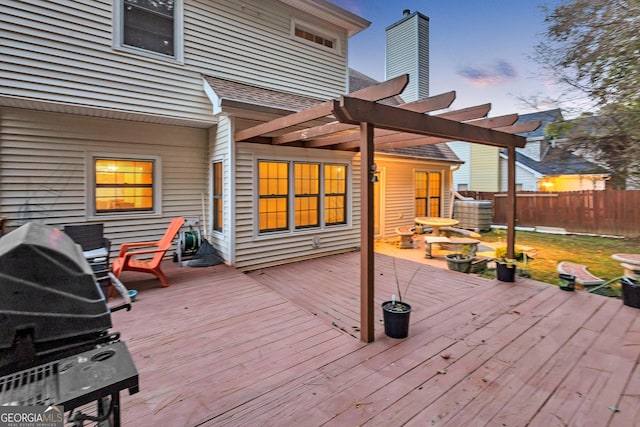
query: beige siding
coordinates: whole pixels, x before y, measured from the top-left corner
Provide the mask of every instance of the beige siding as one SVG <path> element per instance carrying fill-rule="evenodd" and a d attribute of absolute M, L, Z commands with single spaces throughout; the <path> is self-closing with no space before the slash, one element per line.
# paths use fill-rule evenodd
<path fill-rule="evenodd" d="M 459 168 L 453 172 L 453 188 L 458 190 L 460 185 L 466 185 L 468 189 L 472 187 L 470 185 L 471 161 L 471 143 L 458 141 L 446 143 L 454 152 L 459 159 L 466 163 L 461 164 Z"/>
<path fill-rule="evenodd" d="M 232 232 L 234 227 L 232 222 L 233 214 L 231 210 L 233 205 L 233 189 L 231 179 L 233 167 L 232 136 L 233 124 L 232 119 L 226 116 L 221 116 L 219 120 L 216 128 L 211 129 L 210 136 L 210 146 L 209 150 L 210 156 L 209 168 L 210 186 L 209 201 L 208 205 L 211 210 L 213 205 L 211 201 L 212 191 L 212 168 L 211 163 L 215 161 L 223 161 L 223 228 L 222 232 L 212 231 L 212 211 L 209 210 L 207 222 L 207 234 L 209 234 L 212 245 L 220 251 L 226 261 L 230 261 L 232 252 L 231 244 L 233 240 Z"/>
<path fill-rule="evenodd" d="M 234 227 L 236 257 L 235 266 L 242 269 L 255 269 L 260 267 L 351 250 L 360 246 L 360 222 L 359 164 L 353 153 L 324 150 L 315 150 L 285 147 L 277 147 L 255 144 L 239 143 L 237 147 L 237 158 L 235 210 Z M 347 213 L 348 225 L 316 229 L 301 230 L 263 235 L 258 235 L 256 176 L 258 159 L 288 160 L 293 161 L 341 162 L 348 163 L 353 175 L 350 185 L 350 201 Z M 312 244 L 314 238 L 319 239 L 319 246 L 315 249 Z"/>
<path fill-rule="evenodd" d="M 409 83 L 401 95 L 404 100 L 408 102 L 429 96 L 429 21 L 417 14 L 386 30 L 386 78 L 389 79 L 404 74 L 409 74 Z"/>
<path fill-rule="evenodd" d="M 499 148 L 480 144 L 470 144 L 470 156 L 471 160 L 470 181 L 470 185 L 469 189 L 473 191 L 498 191 L 499 175 L 495 172 L 499 170 Z"/>
<path fill-rule="evenodd" d="M 9 227 L 14 228 L 30 220 L 60 227 L 67 224 L 90 222 L 104 222 L 107 236 L 112 238 L 115 250 L 124 241 L 154 240 L 161 237 L 171 218 L 176 216 L 197 217 L 201 215 L 201 195 L 206 192 L 206 171 L 207 135 L 205 130 L 145 124 L 17 109 L 3 108 L 0 112 L 0 216 L 9 219 Z M 97 154 L 156 156 L 160 158 L 162 194 L 160 202 L 161 214 L 112 215 L 97 218 L 87 211 L 90 155 Z"/>
<path fill-rule="evenodd" d="M 218 0 L 184 0 L 184 63 L 113 48 L 112 34 L 113 0 L 68 1 L 64 0 L 34 1 L 9 1 L 0 2 L 0 42 L 2 46 L 1 95 L 116 111 L 132 112 L 206 122 L 212 122 L 210 102 L 203 92 L 201 74 L 208 74 L 320 98 L 334 97 L 344 93 L 347 50 L 345 33 L 329 25 L 314 21 L 313 17 L 294 12 L 273 0 L 246 0 L 240 1 Z M 290 19 L 292 15 L 334 31 L 340 36 L 341 46 L 336 52 L 303 43 L 290 36 Z"/>
<path fill-rule="evenodd" d="M 376 154 L 375 162 L 378 168 L 384 170 L 384 178 L 381 182 L 384 202 L 381 207 L 381 217 L 385 219 L 381 229 L 383 237 L 387 238 L 396 236 L 395 229 L 400 226 L 409 226 L 414 224 L 416 215 L 415 210 L 415 171 L 442 172 L 442 185 L 441 216 L 449 216 L 451 190 L 450 169 L 448 165 L 429 161 Z"/>
<path fill-rule="evenodd" d="M 521 167 L 516 164 L 516 177 L 515 182 L 517 187 L 523 191 L 538 191 L 537 181 L 539 180 L 532 170 Z M 508 163 L 506 158 L 500 157 L 500 187 L 497 191 L 507 191 L 508 181 Z"/>

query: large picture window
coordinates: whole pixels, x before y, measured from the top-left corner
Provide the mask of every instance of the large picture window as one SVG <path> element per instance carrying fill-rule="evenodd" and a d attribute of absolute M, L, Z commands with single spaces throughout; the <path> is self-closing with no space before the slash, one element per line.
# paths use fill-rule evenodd
<path fill-rule="evenodd" d="M 154 211 L 154 172 L 155 164 L 154 160 L 104 158 L 96 158 L 94 162 L 95 178 L 95 213 L 150 211 Z"/>
<path fill-rule="evenodd" d="M 115 43 L 117 47 L 133 48 L 182 60 L 182 0 L 117 0 L 114 19 Z"/>
<path fill-rule="evenodd" d="M 212 227 L 214 231 L 222 232 L 223 222 L 223 162 L 213 162 L 213 192 L 212 196 L 213 200 L 213 212 Z"/>
<path fill-rule="evenodd" d="M 416 216 L 427 216 L 438 217 L 440 216 L 442 187 L 441 174 L 438 172 L 416 172 L 415 177 L 415 210 Z"/>
<path fill-rule="evenodd" d="M 258 164 L 258 199 L 259 233 L 265 233 L 277 231 L 297 230 L 342 224 L 347 224 L 346 204 L 347 196 L 347 165 L 281 161 L 268 161 L 260 160 Z"/>

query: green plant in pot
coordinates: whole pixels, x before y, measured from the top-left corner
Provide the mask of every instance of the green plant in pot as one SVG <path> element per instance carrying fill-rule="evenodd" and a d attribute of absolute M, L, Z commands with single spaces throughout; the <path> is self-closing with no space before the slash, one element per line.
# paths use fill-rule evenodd
<path fill-rule="evenodd" d="M 494 260 L 496 264 L 496 276 L 498 280 L 505 282 L 515 282 L 515 277 L 516 269 L 518 262 L 516 258 L 506 258 L 506 248 L 499 247 L 495 249 L 496 256 Z"/>
<path fill-rule="evenodd" d="M 397 294 L 393 294 L 390 301 L 386 301 L 382 303 L 383 319 L 385 331 L 386 335 L 392 338 L 406 338 L 408 334 L 410 314 L 412 309 L 410 305 L 403 300 L 403 294 L 398 276 L 396 265 L 396 259 L 393 257 L 393 264 L 396 287 Z M 416 275 L 422 267 L 418 267 L 413 273 L 404 290 L 405 296 L 411 284 Z"/>

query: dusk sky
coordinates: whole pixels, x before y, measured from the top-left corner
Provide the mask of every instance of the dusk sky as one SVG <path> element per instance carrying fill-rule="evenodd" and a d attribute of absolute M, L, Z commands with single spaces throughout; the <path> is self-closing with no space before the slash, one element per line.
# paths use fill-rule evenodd
<path fill-rule="evenodd" d="M 419 11 L 430 18 L 430 96 L 453 90 L 458 94 L 451 108 L 457 109 L 489 102 L 493 104 L 489 115 L 494 116 L 511 113 L 535 112 L 535 108 L 522 102 L 518 97 L 529 99 L 534 96 L 541 98 L 550 95 L 554 97 L 558 90 L 543 75 L 539 65 L 530 59 L 546 28 L 543 12 L 539 6 L 545 4 L 552 8 L 563 0 L 432 0 L 404 0 L 400 1 L 378 0 L 330 0 L 334 3 L 372 22 L 369 28 L 351 38 L 349 44 L 349 66 L 380 81 L 385 80 L 385 28 L 401 19 L 403 10 Z M 555 107 L 548 104 L 539 106 L 541 110 Z"/>

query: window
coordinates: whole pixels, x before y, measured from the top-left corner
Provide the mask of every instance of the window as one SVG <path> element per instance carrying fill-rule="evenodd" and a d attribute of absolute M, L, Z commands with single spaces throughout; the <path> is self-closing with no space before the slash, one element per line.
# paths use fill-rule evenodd
<path fill-rule="evenodd" d="M 338 51 L 338 37 L 335 35 L 331 35 L 316 28 L 312 25 L 293 20 L 292 23 L 292 36 L 299 40 L 303 40 L 304 42 L 315 46 L 319 46 L 336 51 Z"/>
<path fill-rule="evenodd" d="M 317 227 L 319 224 L 319 164 L 294 163 L 294 170 L 295 192 L 295 229 L 311 227 Z"/>
<path fill-rule="evenodd" d="M 95 180 L 95 210 L 96 214 L 118 212 L 125 212 L 154 211 L 156 207 L 154 200 L 155 160 L 133 159 L 97 158 L 94 160 Z"/>
<path fill-rule="evenodd" d="M 346 224 L 346 167 L 343 165 L 325 165 L 325 222 L 327 225 Z"/>
<path fill-rule="evenodd" d="M 440 216 L 441 196 L 441 174 L 436 172 L 416 172 L 415 179 L 415 206 L 416 216 Z"/>
<path fill-rule="evenodd" d="M 288 163 L 284 162 L 273 162 L 261 161 L 259 164 L 259 227 L 260 231 L 276 231 L 288 229 L 288 190 L 289 184 Z"/>
<path fill-rule="evenodd" d="M 223 162 L 213 162 L 213 210 L 212 227 L 214 231 L 222 232 L 223 222 Z"/>
<path fill-rule="evenodd" d="M 294 32 L 295 36 L 309 41 L 332 49 L 334 48 L 335 40 L 326 38 L 308 31 L 296 26 Z"/>
<path fill-rule="evenodd" d="M 347 166 L 342 164 L 331 164 L 279 161 L 262 161 L 258 161 L 258 200 L 259 232 L 264 233 L 278 231 L 297 230 L 342 224 L 346 224 L 347 174 Z"/>
<path fill-rule="evenodd" d="M 175 58 L 181 60 L 182 54 L 182 0 L 118 0 L 114 21 L 115 43 L 117 47 L 128 47 Z"/>

